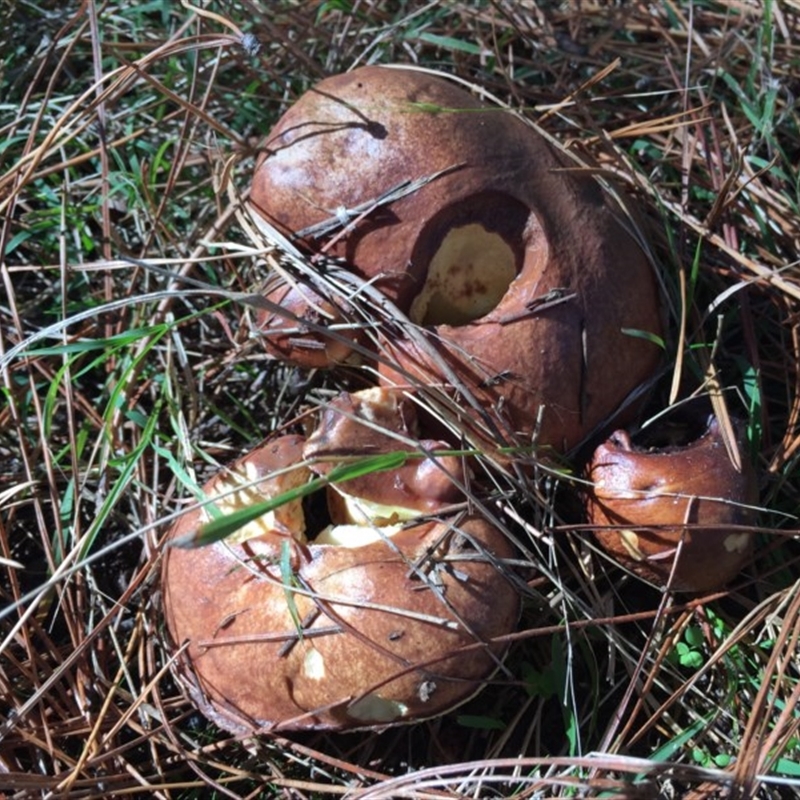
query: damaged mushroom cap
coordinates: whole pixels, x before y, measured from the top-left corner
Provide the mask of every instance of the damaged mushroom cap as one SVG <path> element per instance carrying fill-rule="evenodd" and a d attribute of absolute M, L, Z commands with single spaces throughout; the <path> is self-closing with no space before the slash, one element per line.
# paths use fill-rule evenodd
<path fill-rule="evenodd" d="M 379 526 L 353 523 L 328 527 L 318 539 L 301 518 L 304 506 L 296 500 L 277 524 L 273 515 L 249 523 L 246 535 L 193 549 L 166 547 L 162 580 L 167 627 L 175 646 L 188 643 L 177 662 L 198 707 L 219 726 L 239 733 L 267 729 L 345 729 L 383 726 L 441 714 L 474 694 L 499 665 L 506 646 L 497 640 L 513 630 L 519 611 L 519 596 L 497 563 L 513 555 L 505 536 L 479 516 L 470 515 Z M 226 511 L 307 482 L 312 474 L 303 463 L 305 442 L 298 437 L 281 437 L 254 450 L 208 483 L 203 491 Z M 179 540 L 209 518 L 200 509 L 182 516 L 168 535 L 168 542 Z M 299 466 L 287 471 L 274 469 L 288 461 Z M 295 531 L 285 531 L 285 520 L 294 519 Z"/>
<path fill-rule="evenodd" d="M 617 431 L 595 451 L 588 472 L 592 486 L 585 499 L 590 524 L 606 527 L 594 531 L 599 544 L 622 565 L 647 581 L 679 591 L 704 592 L 720 588 L 739 574 L 752 558 L 753 534 L 741 528 L 754 523 L 757 488 L 753 468 L 744 458 L 741 471 L 733 464 L 724 443 L 718 421 L 712 418 L 704 435 L 685 446 L 648 450 L 635 449 L 626 431 Z M 743 438 L 740 431 L 739 451 L 743 454 Z"/>
<path fill-rule="evenodd" d="M 356 500 L 355 505 L 363 508 L 365 501 L 376 514 L 378 505 L 385 510 L 397 509 L 409 516 L 438 512 L 444 505 L 457 503 L 463 500 L 462 488 L 466 481 L 466 467 L 462 457 L 445 453 L 449 448 L 446 442 L 427 439 L 418 440 L 419 430 L 415 403 L 403 393 L 382 386 L 354 393 L 343 393 L 330 402 L 321 414 L 320 423 L 308 439 L 304 452 L 315 474 L 324 475 L 347 459 L 401 452 L 409 453 L 408 460 L 389 474 L 374 472 L 336 484 L 331 499 L 333 507 L 343 509 L 342 500 Z M 353 504 L 345 502 L 352 512 L 343 518 L 352 517 Z M 332 510 L 332 516 L 342 518 L 342 514 Z"/>
<path fill-rule="evenodd" d="M 449 367 L 491 416 L 503 439 L 528 441 L 535 430 L 539 443 L 569 449 L 616 412 L 625 399 L 650 379 L 659 361 L 659 350 L 645 334 L 663 335 L 659 293 L 651 265 L 629 230 L 632 221 L 595 179 L 510 111 L 488 106 L 450 80 L 412 69 L 366 67 L 325 80 L 298 100 L 269 135 L 255 172 L 250 196 L 253 209 L 289 236 L 297 232 L 304 245 L 337 255 L 431 334 L 426 348 L 388 329 L 381 367 L 386 383 L 402 385 L 417 381 L 455 392 L 447 373 Z M 312 232 L 329 218 L 334 224 L 318 237 Z M 399 186 L 400 198 L 385 200 Z"/>

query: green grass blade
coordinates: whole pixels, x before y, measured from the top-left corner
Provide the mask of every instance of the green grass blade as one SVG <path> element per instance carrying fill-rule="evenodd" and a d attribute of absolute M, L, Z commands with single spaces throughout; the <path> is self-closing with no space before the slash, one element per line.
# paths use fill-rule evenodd
<path fill-rule="evenodd" d="M 234 533 L 242 527 L 287 503 L 301 499 L 330 484 L 343 482 L 369 474 L 396 469 L 404 464 L 415 453 L 398 451 L 335 466 L 326 477 L 316 478 L 301 486 L 290 490 L 275 497 L 212 520 L 200 526 L 197 530 L 173 540 L 170 545 L 183 548 L 191 548 L 205 546 L 226 538 Z"/>

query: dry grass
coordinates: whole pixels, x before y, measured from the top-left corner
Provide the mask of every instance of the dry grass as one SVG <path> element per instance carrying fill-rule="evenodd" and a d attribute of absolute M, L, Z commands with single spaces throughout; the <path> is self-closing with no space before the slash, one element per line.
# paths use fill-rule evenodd
<path fill-rule="evenodd" d="M 237 2 L 213 7 L 215 19 L 170 2 L 58 6 L 21 0 L 5 9 L 0 66 L 0 598 L 0 787 L 1 796 L 317 797 L 792 797 L 800 793 L 799 551 L 795 541 L 800 503 L 800 116 L 800 4 L 718 2 L 639 4 L 492 2 Z M 510 478 L 496 477 L 531 589 L 504 676 L 450 717 L 375 734 L 232 737 L 204 722 L 171 677 L 158 600 L 159 542 L 194 482 L 333 392 L 364 380 L 356 374 L 301 374 L 267 359 L 250 338 L 242 296 L 262 281 L 263 254 L 237 218 L 236 197 L 245 193 L 257 143 L 289 102 L 324 75 L 368 62 L 403 62 L 441 69 L 480 85 L 527 116 L 563 146 L 600 164 L 603 177 L 634 197 L 672 305 L 669 365 L 653 395 L 650 414 L 693 395 L 713 396 L 718 409 L 747 419 L 750 452 L 761 477 L 761 544 L 757 561 L 729 590 L 702 599 L 662 596 L 607 563 L 575 528 L 569 483 L 548 478 L 524 494 Z"/>

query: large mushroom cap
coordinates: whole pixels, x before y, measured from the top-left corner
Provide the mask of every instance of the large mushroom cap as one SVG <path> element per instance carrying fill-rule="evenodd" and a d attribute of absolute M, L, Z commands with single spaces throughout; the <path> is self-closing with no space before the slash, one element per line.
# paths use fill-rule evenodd
<path fill-rule="evenodd" d="M 334 245 L 327 251 L 341 257 L 431 334 L 424 348 L 396 330 L 387 333 L 382 369 L 387 383 L 404 384 L 413 379 L 454 391 L 441 358 L 493 417 L 503 439 L 528 441 L 535 430 L 540 443 L 569 449 L 617 411 L 624 399 L 651 377 L 659 359 L 658 347 L 641 334 L 663 334 L 657 285 L 651 265 L 629 231 L 631 220 L 592 177 L 511 112 L 487 105 L 451 81 L 417 70 L 368 66 L 324 81 L 306 94 L 287 112 L 265 142 L 265 151 L 256 168 L 250 198 L 255 210 L 286 234 L 297 234 L 311 248 Z M 334 224 L 318 240 L 313 231 L 330 218 Z M 400 187 L 399 199 L 385 200 Z"/>
<path fill-rule="evenodd" d="M 618 431 L 595 451 L 588 472 L 591 488 L 586 498 L 589 522 L 601 527 L 594 533 L 600 545 L 620 563 L 649 582 L 681 591 L 702 592 L 720 588 L 734 578 L 752 558 L 753 536 L 745 527 L 753 523 L 757 489 L 753 468 L 746 461 L 740 470 L 733 464 L 724 443 L 717 420 L 712 418 L 704 435 L 686 445 L 644 450 L 635 448 L 626 432 Z"/>
<path fill-rule="evenodd" d="M 253 522 L 228 540 L 193 549 L 167 546 L 162 578 L 166 623 L 174 645 L 188 645 L 177 661 L 200 709 L 220 726 L 239 732 L 263 729 L 340 729 L 382 726 L 440 714 L 473 695 L 496 668 L 506 648 L 501 638 L 513 630 L 519 611 L 519 597 L 500 563 L 513 553 L 503 534 L 477 515 L 444 513 L 451 503 L 449 495 L 437 505 L 438 517 L 420 519 L 418 510 L 399 508 L 385 519 L 351 519 L 319 530 L 311 524 L 297 500 Z M 223 513 L 307 484 L 312 474 L 305 464 L 311 454 L 302 437 L 281 437 L 262 445 L 211 480 L 204 489 Z M 209 518 L 199 509 L 182 516 L 168 535 L 168 543 L 179 542 Z M 377 472 L 358 511 L 389 507 L 379 501 Z M 387 489 L 384 500 L 396 498 L 389 489 L 397 475 L 389 470 L 381 478 Z M 414 481 L 404 472 L 402 482 L 413 487 Z M 430 458 L 417 461 L 431 470 Z"/>

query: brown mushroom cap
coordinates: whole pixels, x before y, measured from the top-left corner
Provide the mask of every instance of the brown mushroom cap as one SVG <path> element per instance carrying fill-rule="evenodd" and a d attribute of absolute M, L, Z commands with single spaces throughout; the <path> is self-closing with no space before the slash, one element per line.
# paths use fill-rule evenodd
<path fill-rule="evenodd" d="M 390 478 L 378 471 L 339 483 L 336 490 L 374 504 L 405 509 L 418 513 L 435 513 L 445 505 L 457 503 L 463 499 L 462 488 L 466 481 L 466 466 L 461 456 L 443 454 L 450 449 L 446 442 L 427 439 L 418 440 L 419 432 L 415 403 L 401 392 L 383 387 L 353 393 L 344 393 L 335 398 L 322 412 L 319 425 L 309 437 L 304 450 L 305 458 L 312 460 L 311 469 L 319 475 L 326 475 L 345 459 L 355 456 L 371 456 L 404 451 L 415 455 L 392 472 Z"/>
<path fill-rule="evenodd" d="M 618 431 L 595 451 L 588 472 L 592 487 L 587 495 L 586 504 L 590 524 L 612 527 L 596 530 L 595 536 L 602 547 L 622 565 L 649 582 L 681 591 L 702 592 L 718 589 L 734 578 L 752 558 L 753 533 L 733 527 L 753 524 L 757 489 L 753 469 L 747 462 L 737 471 L 728 454 L 716 419 L 712 419 L 706 432 L 697 440 L 685 446 L 653 450 L 636 450 L 626 431 Z M 679 547 L 679 562 L 674 562 Z"/>
<path fill-rule="evenodd" d="M 539 443 L 569 449 L 617 411 L 624 399 L 652 376 L 660 357 L 657 347 L 634 332 L 663 333 L 656 277 L 646 257 L 626 228 L 631 222 L 598 183 L 511 112 L 487 106 L 451 81 L 410 69 L 367 67 L 325 80 L 302 97 L 280 121 L 265 143 L 265 153 L 257 165 L 250 196 L 254 209 L 285 233 L 301 232 L 333 216 L 351 219 L 342 209 L 361 208 L 407 181 L 423 182 L 414 190 L 391 203 L 379 204 L 340 239 L 331 250 L 391 299 L 416 323 L 434 332 L 428 341 L 493 417 L 506 440 L 527 439 L 536 428 Z M 387 383 L 407 384 L 410 378 L 452 389 L 436 358 L 404 337 L 388 333 L 382 369 Z"/>
<path fill-rule="evenodd" d="M 162 580 L 166 623 L 174 645 L 189 644 L 177 660 L 199 709 L 220 726 L 238 732 L 262 729 L 341 729 L 380 726 L 441 714 L 473 695 L 499 664 L 506 645 L 494 640 L 512 631 L 519 613 L 519 596 L 496 562 L 513 555 L 505 535 L 474 514 L 381 527 L 346 525 L 323 531 L 318 542 L 297 516 L 303 509 L 299 501 L 250 524 L 244 534 L 196 549 L 166 548 Z M 203 491 L 212 497 L 232 488 L 239 490 L 216 502 L 226 511 L 307 482 L 310 474 L 303 462 L 304 441 L 299 437 L 281 437 L 254 450 L 208 483 Z M 199 508 L 181 517 L 168 535 L 168 544 L 195 529 L 208 518 Z M 296 531 L 285 530 L 290 519 Z"/>
<path fill-rule="evenodd" d="M 324 368 L 357 360 L 353 350 L 353 343 L 359 339 L 359 333 L 356 327 L 348 325 L 346 316 L 347 308 L 331 299 L 322 298 L 310 287 L 303 284 L 288 285 L 282 281 L 276 282 L 265 290 L 265 299 L 284 308 L 285 313 L 281 314 L 259 308 L 255 314 L 255 329 L 261 336 L 267 350 L 278 358 L 301 368 Z M 333 326 L 337 326 L 336 335 L 332 335 Z"/>

